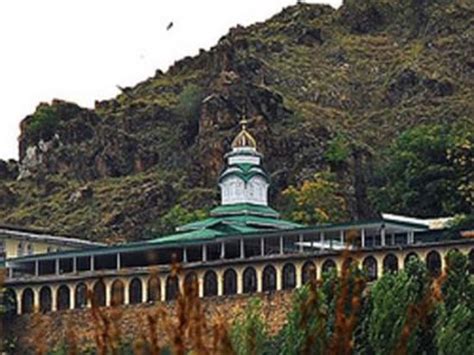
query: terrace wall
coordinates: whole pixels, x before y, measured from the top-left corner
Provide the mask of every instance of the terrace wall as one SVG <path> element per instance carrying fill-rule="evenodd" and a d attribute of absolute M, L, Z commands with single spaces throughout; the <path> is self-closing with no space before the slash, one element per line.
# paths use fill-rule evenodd
<path fill-rule="evenodd" d="M 25 354 L 34 353 L 39 347 L 43 346 L 48 349 L 60 347 L 66 337 L 74 336 L 79 347 L 86 348 L 94 344 L 94 338 L 98 328 L 91 309 L 52 312 L 47 314 L 28 314 L 17 316 L 5 323 L 7 334 L 10 338 L 16 339 L 15 354 Z M 149 329 L 147 318 L 148 314 L 155 316 L 160 306 L 154 304 L 139 304 L 109 308 L 103 308 L 99 310 L 111 318 L 118 327 L 120 333 L 124 339 L 128 339 L 132 342 L 142 336 L 148 337 Z M 251 297 L 247 295 L 237 295 L 233 296 L 205 298 L 201 300 L 208 324 L 212 324 L 218 315 L 223 316 L 229 324 L 240 313 L 244 310 Z M 262 299 L 262 313 L 271 327 L 270 331 L 274 334 L 282 327 L 291 304 L 291 291 L 280 291 L 270 294 L 259 294 L 254 296 Z M 162 345 L 166 340 L 163 325 L 158 322 L 158 338 Z M 175 302 L 169 302 L 161 305 L 169 312 L 174 312 Z"/>

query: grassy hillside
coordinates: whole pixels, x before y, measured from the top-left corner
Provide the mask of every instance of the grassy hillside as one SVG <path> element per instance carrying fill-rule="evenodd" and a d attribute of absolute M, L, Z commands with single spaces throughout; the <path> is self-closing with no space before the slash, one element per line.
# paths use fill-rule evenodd
<path fill-rule="evenodd" d="M 353 218 L 368 218 L 382 208 L 414 215 L 472 213 L 472 151 L 474 120 L 474 5 L 469 0 L 399 0 L 347 0 L 337 11 L 328 6 L 303 4 L 290 7 L 264 22 L 232 29 L 210 50 L 176 62 L 165 74 L 158 70 L 154 76 L 124 91 L 113 100 L 97 102 L 93 111 L 60 100 L 38 106 L 37 111 L 23 120 L 20 141 L 19 181 L 14 180 L 11 173 L 4 173 L 0 188 L 0 219 L 5 223 L 39 227 L 92 239 L 109 240 L 137 239 L 171 230 L 170 215 L 182 221 L 192 217 L 197 209 L 206 210 L 217 201 L 216 179 L 223 163 L 222 154 L 227 151 L 244 111 L 249 118 L 249 128 L 256 137 L 272 178 L 271 202 L 290 215 L 282 191 L 292 185 L 296 188 L 322 171 L 330 173 L 344 200 L 345 212 Z M 449 131 L 449 145 L 424 153 L 442 166 L 435 175 L 420 176 L 429 168 L 400 158 L 414 153 L 400 148 L 412 129 L 427 127 L 425 133 L 433 126 Z M 445 189 L 459 203 L 445 207 L 442 202 L 418 208 L 416 203 L 430 192 L 429 199 L 442 200 Z M 442 181 L 432 190 L 424 191 L 420 187 L 433 180 Z M 405 177 L 395 172 L 413 171 Z M 382 202 L 377 190 L 386 193 Z M 449 173 L 438 174 L 445 166 Z M 402 186 L 391 192 L 391 185 Z M 413 190 L 414 195 L 401 198 Z"/>

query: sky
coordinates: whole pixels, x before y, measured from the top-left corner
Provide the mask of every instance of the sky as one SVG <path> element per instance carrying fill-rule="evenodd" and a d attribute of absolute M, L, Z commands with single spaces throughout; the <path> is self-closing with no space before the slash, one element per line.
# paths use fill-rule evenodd
<path fill-rule="evenodd" d="M 210 49 L 230 28 L 239 24 L 244 26 L 263 21 L 280 11 L 284 7 L 295 4 L 295 0 L 80 0 L 0 0 L 0 159 L 18 158 L 19 123 L 26 116 L 32 113 L 39 102 L 50 102 L 55 98 L 75 102 L 84 107 L 93 107 L 94 101 L 112 98 L 118 94 L 117 85 L 124 87 L 133 85 L 154 75 L 156 69 L 165 70 L 176 61 L 186 56 L 196 55 L 200 49 Z M 334 7 L 339 7 L 343 0 L 307 1 L 305 2 L 330 4 Z M 173 27 L 167 31 L 166 27 L 173 21 Z"/>

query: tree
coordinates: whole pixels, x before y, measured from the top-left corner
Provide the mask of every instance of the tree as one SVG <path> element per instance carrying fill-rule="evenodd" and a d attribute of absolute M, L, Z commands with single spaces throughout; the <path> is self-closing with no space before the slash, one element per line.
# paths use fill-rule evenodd
<path fill-rule="evenodd" d="M 151 234 L 156 235 L 164 235 L 175 232 L 176 227 L 185 224 L 198 220 L 203 219 L 207 216 L 207 211 L 200 209 L 190 211 L 179 204 L 177 204 L 170 209 L 166 214 L 165 213 L 151 229 Z"/>
<path fill-rule="evenodd" d="M 231 332 L 231 338 L 232 346 L 237 355 L 247 355 L 262 354 L 264 353 L 268 343 L 268 336 L 267 325 L 261 317 L 261 300 L 254 298 L 249 301 L 244 312 L 237 318 L 232 327 Z"/>
<path fill-rule="evenodd" d="M 332 173 L 325 171 L 326 172 L 317 173 L 312 180 L 304 181 L 300 187 L 291 186 L 283 191 L 283 195 L 287 200 L 287 206 L 286 214 L 294 221 L 309 225 L 312 224 L 325 223 L 329 221 L 333 222 L 337 222 L 348 219 L 349 215 L 347 208 L 347 204 L 340 187 Z"/>
<path fill-rule="evenodd" d="M 469 273 L 469 262 L 467 257 L 458 251 L 453 250 L 449 252 L 446 260 L 447 264 L 446 273 L 446 277 L 441 288 L 444 302 L 438 307 L 438 314 L 436 338 L 437 348 L 441 354 L 461 354 L 474 353 L 474 335 L 472 332 L 474 325 L 474 282 Z"/>
<path fill-rule="evenodd" d="M 380 165 L 377 170 L 379 180 L 377 188 L 371 191 L 371 199 L 379 211 L 390 211 L 424 217 L 447 215 L 453 215 L 459 213 L 472 213 L 471 195 L 474 188 L 469 177 L 473 174 L 471 166 L 474 161 L 472 155 L 472 149 L 467 148 L 474 145 L 474 127 L 468 123 L 459 123 L 455 125 L 448 125 L 436 124 L 417 126 L 402 133 L 390 148 L 385 152 L 386 162 Z"/>
<path fill-rule="evenodd" d="M 383 354 L 392 353 L 398 349 L 402 353 L 407 352 L 413 354 L 434 351 L 432 330 L 434 313 L 432 306 L 429 274 L 424 263 L 416 258 L 412 258 L 405 269 L 396 274 L 386 273 L 373 287 L 371 291 L 371 308 L 368 318 L 368 341 L 375 354 Z"/>

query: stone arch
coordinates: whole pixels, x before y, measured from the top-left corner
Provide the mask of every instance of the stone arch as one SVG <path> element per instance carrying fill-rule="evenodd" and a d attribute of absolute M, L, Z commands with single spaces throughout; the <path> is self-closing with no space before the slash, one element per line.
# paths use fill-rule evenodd
<path fill-rule="evenodd" d="M 199 288 L 197 274 L 193 271 L 186 273 L 186 275 L 184 281 L 184 291 L 186 295 L 191 295 L 189 296 L 197 297 L 199 294 Z"/>
<path fill-rule="evenodd" d="M 167 277 L 166 284 L 166 292 L 165 296 L 167 301 L 175 300 L 177 297 L 179 293 L 179 278 L 175 275 L 170 275 Z"/>
<path fill-rule="evenodd" d="M 77 309 L 81 309 L 86 307 L 87 305 L 87 301 L 88 297 L 87 292 L 87 287 L 85 283 L 81 282 L 76 286 L 75 291 L 75 308 Z"/>
<path fill-rule="evenodd" d="M 367 281 L 371 282 L 376 280 L 377 279 L 378 271 L 378 267 L 377 260 L 372 255 L 366 257 L 363 261 L 363 268 L 365 272 L 367 277 Z"/>
<path fill-rule="evenodd" d="M 148 279 L 147 284 L 147 301 L 152 303 L 161 300 L 161 286 L 160 279 L 157 275 L 153 275 Z"/>
<path fill-rule="evenodd" d="M 21 308 L 22 314 L 34 313 L 34 293 L 32 289 L 30 288 L 25 288 L 22 293 L 21 304 Z"/>
<path fill-rule="evenodd" d="M 322 274 L 330 272 L 333 269 L 335 269 L 337 273 L 337 268 L 336 264 L 334 260 L 330 258 L 329 258 L 325 260 L 322 265 Z"/>
<path fill-rule="evenodd" d="M 296 269 L 293 263 L 288 263 L 286 264 L 285 264 L 282 270 L 282 288 L 285 289 L 292 289 L 296 287 Z"/>
<path fill-rule="evenodd" d="M 303 265 L 301 278 L 302 276 L 302 283 L 303 285 L 316 280 L 316 268 L 315 264 L 311 261 L 307 260 Z"/>
<path fill-rule="evenodd" d="M 5 313 L 4 313 L 6 318 L 9 318 L 17 314 L 18 310 L 17 300 L 16 296 L 16 292 L 12 289 L 11 288 L 7 288 L 4 293 L 3 296 L 3 304 L 5 308 Z"/>
<path fill-rule="evenodd" d="M 60 310 L 66 310 L 71 308 L 70 291 L 69 287 L 66 285 L 62 285 L 58 288 L 57 293 L 57 309 Z"/>
<path fill-rule="evenodd" d="M 92 296 L 92 301 L 94 305 L 98 307 L 102 307 L 106 306 L 106 288 L 104 283 L 102 280 L 98 280 L 94 285 L 93 287 Z"/>
<path fill-rule="evenodd" d="M 116 306 L 123 305 L 124 303 L 124 293 L 125 287 L 123 282 L 119 278 L 112 283 L 112 285 L 110 290 L 111 294 L 110 296 L 111 304 L 112 306 Z"/>
<path fill-rule="evenodd" d="M 218 287 L 217 276 L 215 272 L 211 270 L 210 270 L 205 273 L 204 278 L 204 288 L 203 293 L 205 297 L 216 296 L 218 293 Z"/>
<path fill-rule="evenodd" d="M 234 269 L 229 268 L 224 272 L 223 279 L 224 283 L 223 292 L 224 295 L 232 295 L 237 293 L 237 275 Z"/>
<path fill-rule="evenodd" d="M 474 275 L 474 248 L 472 249 L 471 249 L 468 255 L 469 271 L 470 275 Z"/>
<path fill-rule="evenodd" d="M 262 290 L 265 292 L 271 292 L 276 290 L 277 288 L 277 275 L 275 267 L 271 265 L 267 265 L 263 270 L 262 277 Z"/>
<path fill-rule="evenodd" d="M 253 293 L 257 292 L 257 276 L 255 268 L 249 266 L 244 270 L 243 275 L 243 293 Z"/>
<path fill-rule="evenodd" d="M 417 253 L 415 252 L 411 252 L 407 254 L 404 260 L 404 267 L 406 267 L 408 263 L 411 258 L 415 258 L 419 259 L 419 257 Z"/>
<path fill-rule="evenodd" d="M 426 258 L 426 262 L 427 268 L 430 273 L 432 277 L 437 277 L 441 274 L 442 264 L 441 255 L 436 250 L 432 250 L 427 254 Z"/>
<path fill-rule="evenodd" d="M 130 282 L 129 287 L 129 303 L 132 304 L 138 304 L 142 302 L 142 296 L 143 292 L 142 287 L 142 283 L 141 279 L 137 278 L 133 278 Z"/>
<path fill-rule="evenodd" d="M 40 312 L 44 313 L 51 312 L 52 308 L 52 292 L 50 287 L 48 286 L 43 286 L 40 290 L 39 296 L 40 300 Z"/>
<path fill-rule="evenodd" d="M 399 267 L 398 263 L 398 259 L 396 255 L 389 253 L 384 257 L 383 262 L 383 272 L 385 273 L 390 272 L 394 273 L 398 272 Z"/>

